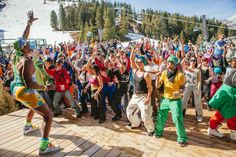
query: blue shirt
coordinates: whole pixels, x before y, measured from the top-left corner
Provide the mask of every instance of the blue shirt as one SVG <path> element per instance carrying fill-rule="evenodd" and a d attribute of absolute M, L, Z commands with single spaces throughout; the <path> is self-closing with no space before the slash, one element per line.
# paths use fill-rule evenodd
<path fill-rule="evenodd" d="M 215 44 L 215 49 L 214 54 L 219 56 L 222 55 L 223 55 L 224 51 L 224 49 L 219 49 L 219 47 L 224 47 L 226 43 L 223 39 L 222 41 L 216 41 Z"/>
<path fill-rule="evenodd" d="M 187 53 L 189 50 L 190 48 L 187 43 L 184 48 L 184 52 Z"/>

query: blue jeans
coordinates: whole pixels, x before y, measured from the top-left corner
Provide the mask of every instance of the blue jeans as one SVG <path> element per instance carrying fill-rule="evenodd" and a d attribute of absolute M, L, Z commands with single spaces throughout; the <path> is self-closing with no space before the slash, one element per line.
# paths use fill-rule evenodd
<path fill-rule="evenodd" d="M 77 99 L 80 100 L 80 99 L 82 92 L 81 94 L 83 87 L 79 79 L 78 78 L 76 82 L 78 89 L 78 94 Z"/>
<path fill-rule="evenodd" d="M 102 91 L 102 103 L 104 107 L 105 111 L 106 109 L 106 97 L 108 97 L 109 106 L 110 104 L 111 106 L 112 100 L 112 98 L 115 92 L 116 87 L 115 84 L 114 84 L 110 86 L 109 86 L 106 84 L 104 84 Z"/>

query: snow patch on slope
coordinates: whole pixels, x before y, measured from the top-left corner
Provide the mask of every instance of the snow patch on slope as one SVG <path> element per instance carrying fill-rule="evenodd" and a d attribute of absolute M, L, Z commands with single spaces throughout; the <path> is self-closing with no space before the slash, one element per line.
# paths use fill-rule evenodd
<path fill-rule="evenodd" d="M 47 1 L 47 4 L 43 4 L 43 0 L 8 0 L 7 5 L 0 13 L 0 28 L 6 30 L 5 34 L 5 38 L 16 38 L 21 37 L 26 25 L 27 20 L 27 16 L 26 13 L 29 9 L 34 11 L 34 16 L 39 18 L 39 20 L 35 21 L 31 28 L 30 36 L 28 37 L 33 38 L 44 38 L 46 39 L 48 44 L 52 44 L 56 41 L 57 43 L 65 41 L 72 41 L 72 39 L 68 33 L 59 32 L 53 31 L 50 25 L 50 14 L 52 10 L 56 11 L 57 14 L 59 9 L 59 4 L 60 3 Z"/>

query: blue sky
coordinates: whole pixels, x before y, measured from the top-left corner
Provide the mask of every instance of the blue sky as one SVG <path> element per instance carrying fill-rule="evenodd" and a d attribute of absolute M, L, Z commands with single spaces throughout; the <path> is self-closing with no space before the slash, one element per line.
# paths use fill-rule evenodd
<path fill-rule="evenodd" d="M 236 0 L 109 0 L 112 2 L 116 1 L 129 3 L 137 9 L 150 8 L 157 10 L 159 10 L 171 12 L 177 12 L 188 16 L 197 15 L 199 16 L 204 14 L 208 17 L 206 18 L 211 18 L 215 17 L 215 18 L 220 20 L 227 19 L 232 16 L 236 14 Z"/>

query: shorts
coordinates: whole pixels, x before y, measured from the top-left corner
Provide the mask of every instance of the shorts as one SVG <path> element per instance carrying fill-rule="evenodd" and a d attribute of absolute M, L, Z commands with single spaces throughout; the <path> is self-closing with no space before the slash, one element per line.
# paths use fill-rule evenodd
<path fill-rule="evenodd" d="M 14 93 L 13 91 L 14 98 L 18 101 L 19 101 L 24 105 L 29 108 L 35 108 L 33 109 L 43 106 L 45 103 L 46 105 L 46 102 L 40 94 L 34 89 L 28 88 L 24 86 L 15 86 L 14 89 Z"/>

